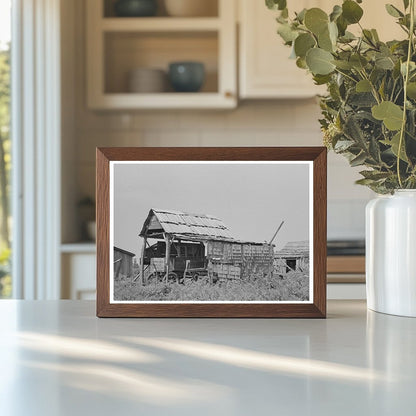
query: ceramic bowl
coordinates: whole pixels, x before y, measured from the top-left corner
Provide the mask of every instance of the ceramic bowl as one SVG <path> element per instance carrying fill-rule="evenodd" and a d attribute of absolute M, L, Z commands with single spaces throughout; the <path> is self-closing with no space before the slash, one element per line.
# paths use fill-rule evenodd
<path fill-rule="evenodd" d="M 155 16 L 157 12 L 157 0 L 118 0 L 114 5 L 114 9 L 116 16 L 123 17 L 144 17 Z"/>
<path fill-rule="evenodd" d="M 204 82 L 205 78 L 205 68 L 203 63 L 197 62 L 183 61 L 185 62 L 174 62 L 169 65 L 169 79 L 173 89 L 178 92 L 196 92 L 200 90 Z"/>
<path fill-rule="evenodd" d="M 132 93 L 161 93 L 167 91 L 167 75 L 165 71 L 160 69 L 144 68 L 138 68 L 129 72 L 128 81 L 128 91 Z"/>
<path fill-rule="evenodd" d="M 217 0 L 165 0 L 165 7 L 168 15 L 175 17 L 186 17 L 209 16 L 217 16 L 218 14 L 217 7 L 218 9 L 218 4 Z"/>

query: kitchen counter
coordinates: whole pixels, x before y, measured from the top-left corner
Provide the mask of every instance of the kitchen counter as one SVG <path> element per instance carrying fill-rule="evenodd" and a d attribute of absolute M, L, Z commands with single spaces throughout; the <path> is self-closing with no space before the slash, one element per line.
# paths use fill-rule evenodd
<path fill-rule="evenodd" d="M 329 301 L 327 320 L 198 319 L 96 319 L 95 303 L 87 301 L 0 301 L 0 415 L 8 416 L 23 415 L 101 415 L 254 415 L 401 415 L 416 415 L 415 391 L 416 387 L 416 319 L 395 317 L 367 311 L 363 301 Z"/>

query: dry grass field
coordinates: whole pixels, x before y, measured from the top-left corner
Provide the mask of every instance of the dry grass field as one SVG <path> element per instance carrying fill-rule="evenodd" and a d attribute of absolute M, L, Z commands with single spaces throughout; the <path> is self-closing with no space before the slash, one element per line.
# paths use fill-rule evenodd
<path fill-rule="evenodd" d="M 173 283 L 153 282 L 146 286 L 142 286 L 140 282 L 132 282 L 131 279 L 122 279 L 114 282 L 114 299 L 121 301 L 130 301 L 134 300 L 141 301 L 307 301 L 309 294 L 309 273 L 290 272 L 282 277 L 278 276 L 257 278 L 255 281 L 247 281 L 233 280 L 216 282 L 216 284 L 210 285 L 206 279 L 200 279 L 198 282 L 188 281 L 184 284 Z"/>

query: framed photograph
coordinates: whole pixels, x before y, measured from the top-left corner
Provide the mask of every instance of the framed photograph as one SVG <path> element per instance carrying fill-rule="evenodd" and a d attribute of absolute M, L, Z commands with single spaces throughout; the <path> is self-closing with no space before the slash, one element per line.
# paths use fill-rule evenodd
<path fill-rule="evenodd" d="M 326 149 L 322 147 L 251 147 L 239 148 L 97 148 L 97 317 L 224 317 L 269 318 L 280 317 L 325 318 L 326 311 Z"/>

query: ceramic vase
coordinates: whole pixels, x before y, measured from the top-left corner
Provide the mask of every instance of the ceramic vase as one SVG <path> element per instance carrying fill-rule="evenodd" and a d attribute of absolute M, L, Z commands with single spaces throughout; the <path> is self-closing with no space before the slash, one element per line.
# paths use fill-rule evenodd
<path fill-rule="evenodd" d="M 366 208 L 366 279 L 367 301 L 368 308 L 375 311 L 389 314 L 412 317 L 416 317 L 416 190 L 398 190 L 392 195 L 379 197 L 369 202 Z"/>

